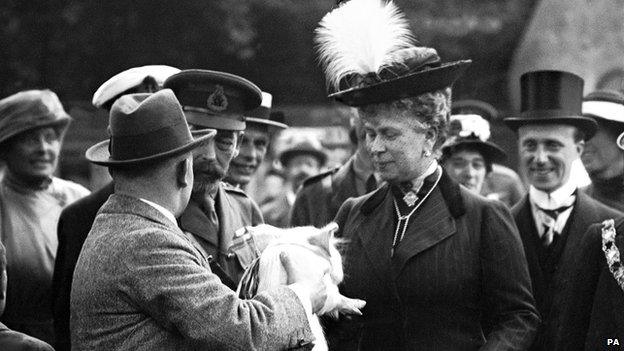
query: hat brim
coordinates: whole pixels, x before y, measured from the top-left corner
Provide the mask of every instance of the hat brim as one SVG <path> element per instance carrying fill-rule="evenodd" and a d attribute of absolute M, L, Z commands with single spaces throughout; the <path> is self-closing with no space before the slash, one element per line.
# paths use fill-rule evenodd
<path fill-rule="evenodd" d="M 310 155 L 316 158 L 320 161 L 320 166 L 324 166 L 327 160 L 327 155 L 321 151 L 316 150 L 300 149 L 290 149 L 292 150 L 287 150 L 281 153 L 279 159 L 282 165 L 286 166 L 290 159 L 298 155 Z"/>
<path fill-rule="evenodd" d="M 21 134 L 35 129 L 50 127 L 57 129 L 60 129 L 60 132 L 58 133 L 59 137 L 63 137 L 65 133 L 68 129 L 71 122 L 72 122 L 72 118 L 67 114 L 66 116 L 56 120 L 47 122 L 26 125 L 22 127 L 8 133 L 0 136 L 0 145 L 8 140 Z"/>
<path fill-rule="evenodd" d="M 516 132 L 522 126 L 539 124 L 543 125 L 548 124 L 562 124 L 575 126 L 584 132 L 585 140 L 589 140 L 595 135 L 597 128 L 597 124 L 595 120 L 591 118 L 582 116 L 571 116 L 567 117 L 549 117 L 545 118 L 525 117 L 509 117 L 504 119 L 503 122 L 511 129 Z"/>
<path fill-rule="evenodd" d="M 246 117 L 245 119 L 246 123 L 255 123 L 270 126 L 268 127 L 273 127 L 281 129 L 286 129 L 289 127 L 286 124 L 271 120 L 252 117 Z"/>
<path fill-rule="evenodd" d="M 471 63 L 471 59 L 444 63 L 437 67 L 430 68 L 393 79 L 362 87 L 346 89 L 329 95 L 329 97 L 347 105 L 356 107 L 366 105 L 394 101 L 403 98 L 418 96 L 425 93 L 443 89 L 452 85 Z"/>
<path fill-rule="evenodd" d="M 112 159 L 109 150 L 110 139 L 98 143 L 89 148 L 85 153 L 85 156 L 87 160 L 95 164 L 109 167 L 114 166 L 123 166 L 147 163 L 177 156 L 190 151 L 206 143 L 216 135 L 216 130 L 211 130 L 208 134 L 204 132 L 202 136 L 195 138 L 192 142 L 177 148 L 171 150 L 146 157 L 126 160 L 118 160 Z"/>
<path fill-rule="evenodd" d="M 486 160 L 492 163 L 502 163 L 507 159 L 507 155 L 505 151 L 495 144 L 488 141 L 484 142 L 478 139 L 472 140 L 468 140 L 464 139 L 443 147 L 443 149 L 451 151 L 450 149 L 464 147 L 476 149 L 477 151 L 481 153 Z"/>

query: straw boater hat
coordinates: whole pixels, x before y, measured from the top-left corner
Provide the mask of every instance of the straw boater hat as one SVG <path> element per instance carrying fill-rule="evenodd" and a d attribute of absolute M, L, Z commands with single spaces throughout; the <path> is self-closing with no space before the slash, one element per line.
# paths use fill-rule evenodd
<path fill-rule="evenodd" d="M 583 79 L 572 73 L 560 71 L 533 71 L 523 74 L 520 79 L 521 89 L 521 111 L 519 116 L 505 118 L 503 123 L 516 132 L 522 125 L 537 124 L 561 124 L 574 126 L 583 132 L 587 141 L 596 133 L 597 125 L 593 118 L 583 116 L 582 110 L 583 92 Z"/>
<path fill-rule="evenodd" d="M 188 123 L 197 128 L 208 128 L 225 130 L 240 131 L 245 130 L 245 115 L 260 106 L 262 101 L 261 90 L 254 84 L 248 80 L 239 76 L 223 72 L 195 69 L 190 70 L 184 70 L 168 78 L 163 86 L 173 90 L 180 102 L 187 118 Z"/>
<path fill-rule="evenodd" d="M 583 99 L 582 112 L 584 116 L 624 125 L 624 94 L 618 91 L 608 90 L 601 90 L 590 93 Z"/>
<path fill-rule="evenodd" d="M 272 95 L 266 92 L 262 92 L 262 102 L 260 106 L 253 110 L 246 113 L 245 118 L 247 125 L 252 124 L 256 124 L 273 128 L 280 129 L 285 129 L 289 127 L 285 124 L 270 117 L 275 116 L 271 113 L 272 103 Z"/>
<path fill-rule="evenodd" d="M 111 108 L 109 121 L 110 139 L 99 143 L 89 148 L 86 152 L 86 157 L 90 162 L 104 166 L 115 167 L 130 165 L 143 164 L 177 156 L 190 151 L 206 142 L 215 135 L 216 130 L 193 139 L 180 104 L 170 89 L 165 89 L 153 94 L 146 93 L 125 95 L 119 98 Z"/>
<path fill-rule="evenodd" d="M 407 97 L 412 97 L 452 86 L 453 82 L 459 77 L 472 61 L 468 60 L 449 62 L 442 62 L 435 49 L 415 46 L 413 36 L 410 30 L 408 21 L 394 3 L 381 0 L 353 0 L 344 2 L 324 17 L 316 31 L 316 41 L 321 61 L 325 71 L 329 88 L 333 92 L 329 96 L 347 105 L 358 106 L 392 101 Z"/>
<path fill-rule="evenodd" d="M 71 117 L 67 114 L 56 94 L 49 90 L 29 90 L 20 92 L 0 100 L 0 144 L 1 144 L 12 137 L 24 132 L 41 127 L 52 127 L 56 129 L 59 136 L 62 138 L 68 126 L 71 121 Z"/>
<path fill-rule="evenodd" d="M 166 79 L 170 76 L 181 71 L 177 68 L 165 65 L 146 65 L 148 66 L 135 67 L 121 72 L 110 78 L 100 86 L 94 94 L 92 100 L 93 106 L 109 110 L 116 99 L 125 94 L 133 93 L 137 93 L 136 89 L 145 83 L 151 82 L 157 84 L 157 90 L 161 89 Z"/>

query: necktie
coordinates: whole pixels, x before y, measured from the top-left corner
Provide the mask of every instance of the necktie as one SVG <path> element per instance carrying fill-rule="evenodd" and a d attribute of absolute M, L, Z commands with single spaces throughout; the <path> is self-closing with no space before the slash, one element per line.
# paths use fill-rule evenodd
<path fill-rule="evenodd" d="M 542 212 L 546 216 L 542 216 L 543 222 L 543 226 L 544 230 L 541 239 L 543 247 L 548 247 L 553 243 L 560 233 L 555 231 L 555 227 L 558 216 L 563 212 L 567 210 L 573 206 L 571 205 L 568 206 L 564 206 L 554 209 L 545 209 L 538 206 L 537 205 L 537 209 Z"/>
<path fill-rule="evenodd" d="M 369 193 L 373 191 L 377 188 L 377 182 L 373 174 L 371 174 L 368 178 L 365 185 L 366 189 L 366 193 Z"/>

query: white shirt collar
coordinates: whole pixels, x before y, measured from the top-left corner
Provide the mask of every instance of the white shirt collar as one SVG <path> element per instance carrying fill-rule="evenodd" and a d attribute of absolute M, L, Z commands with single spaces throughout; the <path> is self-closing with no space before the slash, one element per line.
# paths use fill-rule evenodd
<path fill-rule="evenodd" d="M 167 218 L 175 225 L 177 226 L 177 222 L 175 217 L 173 213 L 164 207 L 153 202 L 142 198 L 140 198 L 140 200 L 147 204 L 151 206 L 160 212 Z"/>
<path fill-rule="evenodd" d="M 419 191 L 423 184 L 425 179 L 432 174 L 438 169 L 438 164 L 437 162 L 434 158 L 431 163 L 423 174 L 418 177 L 412 181 L 412 186 L 413 184 L 412 190 L 416 193 Z"/>
<path fill-rule="evenodd" d="M 570 178 L 568 181 L 559 188 L 549 194 L 545 192 L 537 189 L 531 185 L 529 189 L 529 197 L 534 204 L 544 209 L 555 209 L 564 206 L 571 206 L 575 200 L 574 192 L 577 190 L 577 183 Z"/>

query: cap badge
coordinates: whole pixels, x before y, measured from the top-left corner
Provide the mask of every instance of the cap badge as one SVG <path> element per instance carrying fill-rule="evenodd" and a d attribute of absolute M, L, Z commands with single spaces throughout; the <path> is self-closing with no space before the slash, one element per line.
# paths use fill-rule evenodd
<path fill-rule="evenodd" d="M 228 108 L 228 101 L 226 95 L 225 96 L 223 86 L 217 85 L 215 91 L 208 97 L 207 102 L 207 108 L 214 112 L 221 112 Z"/>

